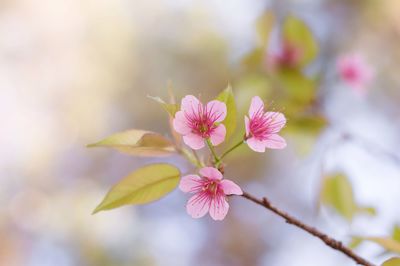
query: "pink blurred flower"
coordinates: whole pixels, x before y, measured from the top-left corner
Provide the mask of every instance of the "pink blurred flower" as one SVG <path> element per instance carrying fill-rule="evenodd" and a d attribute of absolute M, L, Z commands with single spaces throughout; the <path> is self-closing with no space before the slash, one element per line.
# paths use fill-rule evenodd
<path fill-rule="evenodd" d="M 264 112 L 264 104 L 260 97 L 256 96 L 252 98 L 252 99 L 249 111 L 249 117 L 245 116 L 246 137 L 246 141 L 249 147 L 253 150 L 257 152 L 265 152 L 265 148 L 278 149 L 282 149 L 286 146 L 286 142 L 282 137 L 277 134 L 283 127 L 286 123 L 286 118 L 282 113 L 278 112 Z"/>
<path fill-rule="evenodd" d="M 364 94 L 366 91 L 366 86 L 371 80 L 373 76 L 373 71 L 371 67 L 365 62 L 364 58 L 357 54 L 350 55 L 346 55 L 339 58 L 337 64 L 337 68 L 340 76 L 342 80 L 348 84 L 353 90 L 360 94 Z"/>
<path fill-rule="evenodd" d="M 267 60 L 267 64 L 269 68 L 273 69 L 281 67 L 290 68 L 295 68 L 299 63 L 299 61 L 301 57 L 301 53 L 300 49 L 286 42 L 283 42 L 282 46 L 280 47 L 278 51 L 273 52 L 269 54 Z"/>
<path fill-rule="evenodd" d="M 186 144 L 193 149 L 201 149 L 205 145 L 204 140 L 209 139 L 214 146 L 218 145 L 224 141 L 226 133 L 226 127 L 222 124 L 217 124 L 224 120 L 227 113 L 227 109 L 225 103 L 215 100 L 211 101 L 204 106 L 197 98 L 191 95 L 183 97 L 181 104 L 181 110 L 176 113 L 173 122 L 174 129 L 180 134 L 183 135 L 183 139 Z"/>
<path fill-rule="evenodd" d="M 222 180 L 224 175 L 215 168 L 211 167 L 206 167 L 199 170 L 201 177 L 197 175 L 189 175 L 182 177 L 179 187 L 184 193 L 195 193 L 189 200 L 186 206 L 188 214 L 195 218 L 201 218 L 209 212 L 210 216 L 215 220 L 223 220 L 225 217 L 229 209 L 229 205 L 226 199 L 226 195 L 242 195 L 243 193 L 240 187 L 230 180 Z"/>

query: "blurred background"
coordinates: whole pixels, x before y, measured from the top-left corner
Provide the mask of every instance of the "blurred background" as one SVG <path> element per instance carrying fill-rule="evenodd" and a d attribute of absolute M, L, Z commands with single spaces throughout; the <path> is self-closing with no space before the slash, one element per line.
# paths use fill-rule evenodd
<path fill-rule="evenodd" d="M 230 199 L 231 209 L 224 221 L 216 223 L 208 217 L 196 220 L 187 215 L 184 207 L 188 196 L 177 190 L 161 200 L 144 206 L 129 206 L 91 216 L 92 211 L 113 184 L 140 166 L 153 162 L 166 161 L 180 167 L 183 173 L 193 170 L 185 160 L 177 156 L 165 158 L 136 158 L 105 149 L 88 149 L 84 146 L 119 131 L 134 128 L 156 131 L 169 136 L 167 114 L 148 95 L 168 99 L 167 84 L 170 80 L 177 99 L 187 94 L 199 95 L 204 102 L 213 99 L 230 83 L 234 91 L 240 115 L 238 136 L 243 135 L 243 117 L 253 95 L 260 95 L 274 108 L 287 114 L 288 122 L 282 133 L 289 143 L 285 150 L 270 150 L 264 154 L 251 153 L 247 146 L 227 160 L 226 176 L 257 196 L 267 195 L 274 204 L 352 246 L 361 255 L 378 264 L 400 250 L 384 243 L 393 241 L 400 245 L 400 235 L 396 224 L 400 222 L 400 127 L 400 77 L 397 72 L 400 65 L 400 2 L 396 0 L 283 0 L 276 1 L 246 0 L 217 1 L 209 0 L 113 0 L 41 0 L 1 0 L 0 5 L 0 234 L 0 265 L 14 266 L 125 265 L 181 265 L 234 266 L 239 265 L 306 266 L 355 265 L 352 261 L 255 204 L 236 197 Z M 366 94 L 359 95 L 341 79 L 336 68 L 337 57 L 351 53 L 362 54 L 374 72 L 374 79 L 365 85 Z M 282 54 L 282 44 L 289 44 L 295 55 Z"/>

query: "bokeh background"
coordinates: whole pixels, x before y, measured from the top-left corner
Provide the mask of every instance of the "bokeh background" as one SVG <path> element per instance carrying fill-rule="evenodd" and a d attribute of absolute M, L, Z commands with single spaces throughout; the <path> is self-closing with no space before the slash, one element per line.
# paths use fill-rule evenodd
<path fill-rule="evenodd" d="M 176 98 L 192 94 L 207 100 L 212 99 L 230 83 L 242 116 L 248 107 L 250 97 L 259 94 L 272 103 L 273 108 L 286 112 L 289 118 L 288 125 L 282 132 L 289 144 L 286 149 L 259 154 L 251 153 L 247 147 L 227 160 L 227 176 L 258 196 L 267 195 L 276 205 L 350 245 L 353 236 L 393 238 L 392 229 L 400 220 L 400 165 L 399 160 L 400 68 L 400 2 L 396 0 L 286 0 L 273 1 L 241 0 L 222 1 L 172 0 L 84 0 L 1 0 L 0 5 L 0 221 L 0 265 L 15 266 L 125 265 L 208 266 L 270 265 L 274 266 L 355 265 L 349 259 L 258 206 L 239 198 L 230 199 L 231 209 L 225 221 L 215 222 L 207 217 L 195 221 L 187 215 L 184 206 L 188 196 L 177 190 L 161 200 L 145 206 L 130 206 L 93 215 L 92 211 L 110 187 L 122 177 L 144 164 L 163 161 L 179 166 L 184 173 L 193 170 L 185 160 L 177 156 L 160 159 L 130 157 L 107 149 L 87 149 L 85 145 L 118 131 L 134 128 L 169 134 L 167 115 L 147 94 L 168 99 L 167 84 L 171 80 Z M 269 72 L 262 62 L 245 60 L 258 46 L 257 20 L 265 14 L 274 14 L 275 20 L 273 34 L 290 14 L 306 23 L 318 44 L 318 54 L 301 72 L 304 77 L 314 77 L 311 97 L 305 100 L 301 97 L 302 78 L 279 83 L 278 74 Z M 341 54 L 361 52 L 374 69 L 375 75 L 365 96 L 360 97 L 340 80 L 336 72 L 336 60 Z M 340 172 L 352 187 L 352 198 L 333 188 L 337 204 L 320 200 L 325 177 Z M 366 240 L 355 251 L 378 264 L 392 256 L 382 246 Z M 296 97 L 281 97 L 280 93 L 286 85 L 297 92 Z M 355 204 L 357 211 L 347 208 Z"/>

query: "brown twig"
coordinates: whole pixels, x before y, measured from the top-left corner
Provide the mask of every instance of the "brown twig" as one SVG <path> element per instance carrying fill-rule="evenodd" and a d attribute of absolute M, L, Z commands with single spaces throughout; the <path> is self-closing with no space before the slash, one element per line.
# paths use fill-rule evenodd
<path fill-rule="evenodd" d="M 372 263 L 354 253 L 351 249 L 343 245 L 343 243 L 339 241 L 334 239 L 322 232 L 315 228 L 305 224 L 296 218 L 281 210 L 272 205 L 268 199 L 264 197 L 261 199 L 255 197 L 244 191 L 242 197 L 243 197 L 249 200 L 266 208 L 281 217 L 285 219 L 288 224 L 291 224 L 307 232 L 323 241 L 325 244 L 349 257 L 357 263 L 357 264 L 367 266 L 376 266 Z"/>

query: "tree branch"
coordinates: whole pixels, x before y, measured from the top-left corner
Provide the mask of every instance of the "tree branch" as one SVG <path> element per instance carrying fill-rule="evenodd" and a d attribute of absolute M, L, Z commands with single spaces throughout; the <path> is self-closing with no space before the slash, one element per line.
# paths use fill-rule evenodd
<path fill-rule="evenodd" d="M 343 245 L 343 243 L 339 241 L 334 239 L 322 232 L 315 228 L 305 224 L 296 218 L 281 210 L 272 205 L 268 199 L 264 197 L 261 199 L 255 197 L 244 191 L 242 197 L 243 197 L 249 200 L 266 208 L 281 217 L 285 219 L 288 224 L 291 224 L 297 227 L 322 240 L 325 244 L 338 251 L 341 252 L 356 262 L 357 264 L 367 266 L 376 266 L 372 263 L 354 253 L 351 249 Z"/>

